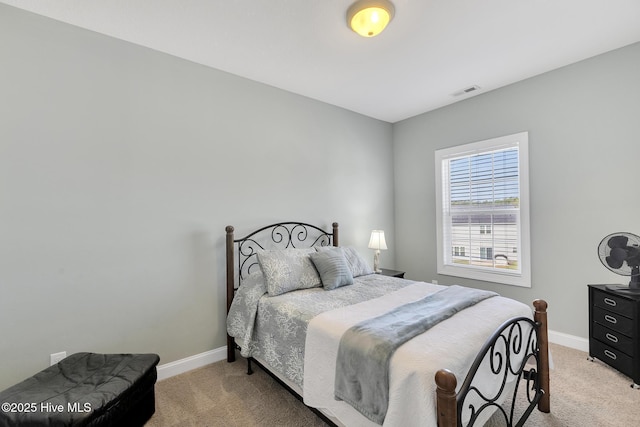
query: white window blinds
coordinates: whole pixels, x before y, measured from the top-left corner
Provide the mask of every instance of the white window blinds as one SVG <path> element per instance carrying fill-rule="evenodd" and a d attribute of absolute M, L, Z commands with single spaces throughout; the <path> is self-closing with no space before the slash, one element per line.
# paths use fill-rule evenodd
<path fill-rule="evenodd" d="M 438 273 L 525 286 L 529 286 L 528 243 L 528 200 L 523 200 L 523 195 L 528 199 L 528 182 L 527 160 L 528 134 L 518 134 L 436 151 L 436 176 L 438 212 Z"/>

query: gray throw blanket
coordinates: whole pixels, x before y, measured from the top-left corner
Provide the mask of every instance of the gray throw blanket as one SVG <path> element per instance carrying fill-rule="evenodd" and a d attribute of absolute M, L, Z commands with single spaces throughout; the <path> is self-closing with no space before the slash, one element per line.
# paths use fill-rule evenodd
<path fill-rule="evenodd" d="M 497 295 L 497 293 L 453 285 L 421 299 L 398 307 L 380 316 L 363 321 L 347 330 L 341 338 L 337 356 L 335 384 L 335 399 L 347 402 L 366 417 L 379 424 L 383 423 L 388 408 L 389 380 L 389 362 L 394 351 L 402 344 L 462 310 L 483 300 Z"/>

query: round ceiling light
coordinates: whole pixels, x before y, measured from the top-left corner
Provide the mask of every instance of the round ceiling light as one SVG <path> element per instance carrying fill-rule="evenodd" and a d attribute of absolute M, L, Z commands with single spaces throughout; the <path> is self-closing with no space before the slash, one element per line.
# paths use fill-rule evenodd
<path fill-rule="evenodd" d="M 358 0 L 350 6 L 347 12 L 347 23 L 352 30 L 364 37 L 374 37 L 383 31 L 387 25 L 393 18 L 395 9 L 392 3 L 388 0 Z"/>

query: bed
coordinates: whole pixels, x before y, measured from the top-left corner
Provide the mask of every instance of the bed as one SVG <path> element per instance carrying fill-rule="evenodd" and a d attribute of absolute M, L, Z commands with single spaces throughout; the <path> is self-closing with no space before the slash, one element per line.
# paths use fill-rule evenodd
<path fill-rule="evenodd" d="M 282 222 L 265 226 L 236 239 L 234 226 L 226 226 L 226 242 L 228 362 L 235 362 L 237 350 L 248 362 L 248 373 L 252 372 L 251 362 L 257 363 L 330 424 L 347 426 L 434 425 L 442 426 L 482 425 L 489 420 L 508 425 L 522 425 L 536 405 L 541 412 L 549 412 L 549 369 L 546 304 L 542 299 L 534 301 L 534 310 L 524 304 L 484 291 L 454 286 L 442 286 L 375 274 L 354 248 L 339 246 L 339 224 L 333 223 L 330 230 L 302 222 Z M 396 334 L 398 316 L 417 317 L 416 313 L 430 313 L 414 323 L 403 322 L 403 334 Z M 365 346 L 375 346 L 375 352 L 361 355 L 362 329 L 377 336 L 372 341 L 368 336 Z M 389 332 L 393 335 L 407 336 L 391 344 L 377 337 Z M 380 354 L 379 348 L 385 349 L 386 359 L 372 359 L 370 354 Z M 516 404 L 519 399 L 525 399 L 525 404 Z"/>

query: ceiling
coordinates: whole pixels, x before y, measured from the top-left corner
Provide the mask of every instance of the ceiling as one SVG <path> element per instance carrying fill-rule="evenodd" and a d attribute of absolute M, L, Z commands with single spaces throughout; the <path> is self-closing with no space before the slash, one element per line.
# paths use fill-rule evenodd
<path fill-rule="evenodd" d="M 345 16 L 351 0 L 0 0 L 4 3 L 276 87 L 392 123 L 621 47 L 640 41 L 640 0 L 392 0 L 396 10 L 394 19 L 381 35 L 371 38 L 359 37 L 347 27 Z M 452 95 L 474 85 L 481 88 L 471 93 L 457 96 Z"/>

